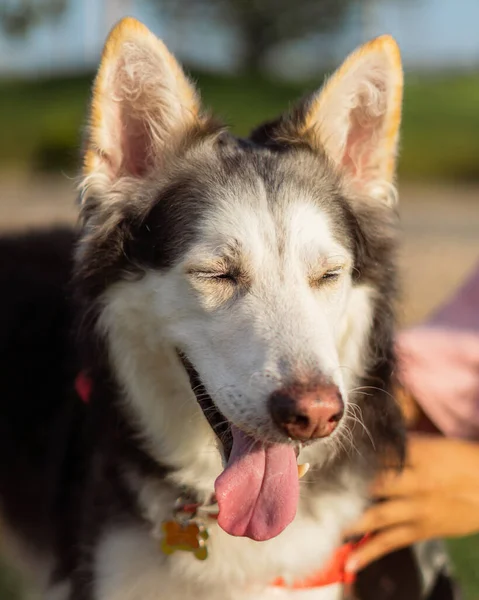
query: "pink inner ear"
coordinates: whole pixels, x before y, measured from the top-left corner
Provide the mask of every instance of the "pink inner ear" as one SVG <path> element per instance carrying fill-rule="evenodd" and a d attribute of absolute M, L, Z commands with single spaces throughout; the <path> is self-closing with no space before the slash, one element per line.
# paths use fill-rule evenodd
<path fill-rule="evenodd" d="M 372 174 L 379 169 L 381 135 L 383 130 L 386 111 L 386 104 L 385 100 L 386 94 L 384 83 L 376 81 L 369 83 L 363 93 L 359 94 L 357 106 L 351 110 L 349 121 L 349 131 L 341 164 L 347 169 L 352 176 L 359 180 L 370 179 Z"/>
<path fill-rule="evenodd" d="M 124 60 L 120 60 L 116 66 L 114 72 L 110 74 L 108 85 L 110 92 L 106 97 L 105 104 L 102 109 L 105 116 L 104 125 L 104 136 L 107 141 L 108 153 L 107 159 L 114 179 L 124 175 L 141 176 L 145 174 L 151 166 L 153 141 L 147 121 L 148 112 L 142 104 L 142 90 L 134 87 L 135 83 L 132 79 L 132 71 L 126 68 Z"/>
<path fill-rule="evenodd" d="M 350 116 L 351 126 L 348 136 L 342 161 L 342 165 L 354 176 L 361 179 L 370 165 L 373 151 L 373 147 L 372 140 L 374 137 L 375 128 L 374 124 L 362 124 L 358 121 L 356 113 L 358 109 Z"/>
<path fill-rule="evenodd" d="M 122 115 L 120 121 L 122 125 L 120 146 L 122 155 L 121 171 L 126 174 L 136 176 L 141 176 L 145 174 L 151 165 L 151 137 L 146 124 L 141 120 L 132 118 L 128 113 L 128 107 L 123 105 L 121 111 Z"/>

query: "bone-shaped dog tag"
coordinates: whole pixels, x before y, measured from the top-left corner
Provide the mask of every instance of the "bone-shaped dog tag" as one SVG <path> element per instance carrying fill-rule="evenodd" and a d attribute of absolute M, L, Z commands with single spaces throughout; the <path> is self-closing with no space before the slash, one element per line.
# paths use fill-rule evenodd
<path fill-rule="evenodd" d="M 166 521 L 162 524 L 163 536 L 161 544 L 161 548 L 164 554 L 170 555 L 177 551 L 185 551 L 193 553 L 196 558 L 200 560 L 205 560 L 208 555 L 206 544 L 209 535 L 206 528 L 192 521 L 184 524 L 174 521 Z"/>

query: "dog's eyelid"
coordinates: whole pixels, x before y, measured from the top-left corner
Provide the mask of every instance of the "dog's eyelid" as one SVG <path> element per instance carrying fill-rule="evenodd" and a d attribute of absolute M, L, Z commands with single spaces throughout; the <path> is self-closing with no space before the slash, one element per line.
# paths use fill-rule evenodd
<path fill-rule="evenodd" d="M 220 260 L 207 260 L 202 262 L 194 261 L 190 262 L 184 266 L 184 271 L 187 275 L 204 274 L 214 274 L 223 273 L 231 270 L 230 266 L 227 262 Z"/>
<path fill-rule="evenodd" d="M 221 279 L 234 278 L 233 272 L 225 271 L 197 271 L 192 274 L 200 278 L 209 279 Z"/>
<path fill-rule="evenodd" d="M 338 279 L 341 274 L 341 270 L 329 270 L 323 274 L 321 278 L 323 281 L 329 279 Z"/>
<path fill-rule="evenodd" d="M 344 269 L 345 268 L 341 265 L 342 266 L 337 266 L 328 268 L 323 274 L 323 276 L 325 275 L 334 274 L 338 274 L 338 275 L 342 273 Z"/>
<path fill-rule="evenodd" d="M 345 269 L 344 265 L 339 265 L 332 267 L 325 270 L 320 273 L 309 275 L 309 283 L 311 287 L 316 288 L 328 283 L 332 283 L 340 278 Z"/>
<path fill-rule="evenodd" d="M 223 260 L 219 259 L 217 260 L 192 261 L 185 265 L 184 268 L 187 273 L 210 273 L 221 272 L 226 271 L 230 269 L 229 263 Z"/>
<path fill-rule="evenodd" d="M 230 268 L 218 268 L 205 267 L 201 268 L 191 268 L 186 270 L 186 274 L 191 277 L 193 277 L 198 280 L 209 281 L 223 281 L 227 282 L 236 283 L 237 279 L 236 275 L 234 270 Z"/>
<path fill-rule="evenodd" d="M 314 269 L 310 276 L 312 278 L 319 279 L 326 275 L 334 273 L 340 274 L 347 270 L 347 266 L 340 264 L 331 265 L 330 266 L 326 265 L 321 269 Z"/>

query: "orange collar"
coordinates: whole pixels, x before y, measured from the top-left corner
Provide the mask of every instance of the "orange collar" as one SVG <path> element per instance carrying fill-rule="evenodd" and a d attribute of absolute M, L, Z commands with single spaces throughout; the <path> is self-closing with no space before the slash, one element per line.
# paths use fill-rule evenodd
<path fill-rule="evenodd" d="M 367 541 L 369 536 L 367 535 L 356 542 L 350 542 L 346 543 L 336 550 L 329 562 L 323 568 L 307 578 L 299 581 L 296 581 L 291 584 L 287 584 L 283 578 L 278 578 L 270 584 L 273 587 L 279 587 L 294 590 L 309 589 L 321 587 L 334 584 L 341 584 L 350 585 L 354 583 L 355 579 L 355 574 L 346 570 L 346 564 L 349 557 L 353 551 Z"/>

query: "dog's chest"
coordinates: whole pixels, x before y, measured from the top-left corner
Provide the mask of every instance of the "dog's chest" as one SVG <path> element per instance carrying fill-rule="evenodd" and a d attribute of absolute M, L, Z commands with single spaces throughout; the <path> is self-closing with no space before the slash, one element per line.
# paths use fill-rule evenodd
<path fill-rule="evenodd" d="M 319 571 L 338 545 L 342 528 L 361 511 L 361 504 L 357 494 L 324 495 L 315 503 L 315 514 L 300 512 L 294 522 L 275 539 L 259 543 L 248 539 L 229 536 L 213 522 L 209 525 L 208 558 L 203 561 L 197 560 L 191 553 L 180 550 L 167 557 L 161 550 L 161 537 L 152 533 L 162 530 L 157 525 L 150 529 L 145 526 L 116 527 L 105 535 L 98 546 L 95 559 L 95 600 L 158 600 L 175 597 L 190 600 L 310 600 L 335 600 L 340 597 L 340 586 L 332 585 L 312 590 L 295 590 L 270 585 L 278 576 L 289 582 L 301 580 Z M 168 511 L 157 503 L 155 511 L 155 520 L 162 521 L 168 518 Z"/>
<path fill-rule="evenodd" d="M 232 552 L 228 554 L 225 549 L 217 553 L 212 549 L 209 558 L 202 563 L 186 553 L 180 553 L 176 556 L 166 557 L 162 555 L 157 545 L 140 530 L 123 528 L 112 532 L 104 538 L 97 550 L 94 571 L 94 600 L 160 600 L 174 598 L 187 600 L 340 600 L 341 585 L 331 585 L 314 589 L 298 590 L 270 585 L 273 580 L 272 573 L 282 563 L 283 573 L 295 571 L 294 565 L 285 565 L 286 554 L 281 557 L 275 556 L 272 548 L 263 552 Z M 289 557 L 301 555 L 303 549 L 297 549 L 296 553 L 291 553 Z M 305 563 L 312 562 L 308 556 L 303 555 Z"/>

